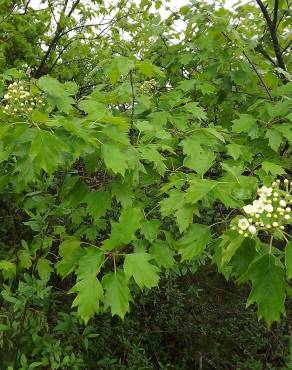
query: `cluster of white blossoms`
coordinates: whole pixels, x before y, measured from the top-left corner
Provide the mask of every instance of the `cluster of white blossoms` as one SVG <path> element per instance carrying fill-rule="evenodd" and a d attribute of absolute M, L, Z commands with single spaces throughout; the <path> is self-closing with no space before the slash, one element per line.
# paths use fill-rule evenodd
<path fill-rule="evenodd" d="M 157 86 L 158 85 L 156 80 L 154 79 L 150 79 L 152 80 L 144 81 L 140 88 L 142 93 L 148 93 L 154 90 Z"/>
<path fill-rule="evenodd" d="M 5 102 L 4 113 L 8 115 L 21 116 L 28 116 L 36 107 L 45 106 L 44 100 L 42 94 L 32 95 L 26 83 L 21 81 L 13 83 L 9 85 L 6 93 L 4 96 Z"/>
<path fill-rule="evenodd" d="M 252 204 L 249 204 L 243 207 L 243 210 L 246 215 L 246 217 L 237 220 L 237 224 L 232 226 L 232 230 L 238 230 L 239 234 L 243 234 L 245 237 L 255 235 L 261 230 L 272 232 L 278 230 L 283 233 L 287 224 L 291 223 L 291 210 L 290 206 L 292 199 L 291 193 L 292 187 L 292 182 L 289 183 L 289 179 L 285 179 L 282 184 L 280 180 L 273 182 L 271 187 L 263 186 L 257 190 L 258 199 L 254 200 Z"/>

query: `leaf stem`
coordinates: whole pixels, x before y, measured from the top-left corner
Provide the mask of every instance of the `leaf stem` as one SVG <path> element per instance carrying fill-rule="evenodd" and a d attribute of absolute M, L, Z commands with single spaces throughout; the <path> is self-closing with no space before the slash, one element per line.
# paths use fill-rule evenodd
<path fill-rule="evenodd" d="M 272 244 L 274 236 L 275 235 L 271 235 L 269 246 L 269 254 L 272 254 Z"/>

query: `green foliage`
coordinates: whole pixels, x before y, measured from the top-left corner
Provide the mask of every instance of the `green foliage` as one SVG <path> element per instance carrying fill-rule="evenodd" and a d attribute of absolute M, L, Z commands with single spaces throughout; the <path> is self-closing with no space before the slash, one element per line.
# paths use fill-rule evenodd
<path fill-rule="evenodd" d="M 182 255 L 182 260 L 189 260 L 197 257 L 201 255 L 204 249 L 205 249 L 210 238 L 210 231 L 208 226 L 198 224 L 194 224 L 190 226 L 190 227 L 183 237 L 178 241 L 178 246 L 179 250 L 177 251 Z"/>
<path fill-rule="evenodd" d="M 288 31 L 290 10 L 285 2 L 266 2 L 261 8 L 255 4 L 238 4 L 233 12 L 216 3 L 191 2 L 162 19 L 158 9 L 167 10 L 167 2 L 157 1 L 125 2 L 61 1 L 43 1 L 39 10 L 29 2 L 1 1 L 0 92 L 0 144 L 1 242 L 0 254 L 1 328 L 10 334 L 0 338 L 0 348 L 8 348 L 3 360 L 4 366 L 27 369 L 39 366 L 47 368 L 87 368 L 68 349 L 62 361 L 59 354 L 45 357 L 44 353 L 54 353 L 54 347 L 61 349 L 47 334 L 51 316 L 63 317 L 53 330 L 85 323 L 84 338 L 88 339 L 90 323 L 106 311 L 123 319 L 132 308 L 137 296 L 158 285 L 160 279 L 191 265 L 194 273 L 203 265 L 214 264 L 227 279 L 252 286 L 247 305 L 257 304 L 259 318 L 265 320 L 269 328 L 285 314 L 285 301 L 291 293 L 290 280 L 292 276 L 290 214 L 291 188 L 286 189 L 285 224 L 282 229 L 272 228 L 272 233 L 261 232 L 248 238 L 230 229 L 230 224 L 238 222 L 241 207 L 255 199 L 257 188 L 284 176 L 291 182 L 291 81 Z M 16 86 L 26 86 L 33 100 L 15 99 L 20 94 Z M 60 310 L 60 299 L 72 306 L 72 312 Z M 30 363 L 30 356 L 45 359 Z M 45 334 L 46 338 L 42 344 L 39 339 Z M 33 101 L 40 96 L 39 106 Z M 30 340 L 25 333 L 33 333 Z"/>
<path fill-rule="evenodd" d="M 265 318 L 266 321 L 269 327 L 273 321 L 280 321 L 280 314 L 285 312 L 284 304 L 285 296 L 285 286 L 283 269 L 279 266 L 276 265 L 275 257 L 268 254 L 265 254 L 250 265 L 248 273 L 249 278 L 252 282 L 252 289 L 246 305 L 257 303 L 258 307 L 258 314 L 259 318 Z"/>
<path fill-rule="evenodd" d="M 70 291 L 71 293 L 77 292 L 77 296 L 72 303 L 72 307 L 78 307 L 78 313 L 85 322 L 86 323 L 94 314 L 99 312 L 99 302 L 103 296 L 103 290 L 100 282 L 96 277 L 100 269 L 104 262 L 104 255 L 94 247 L 88 247 L 85 252 L 83 256 L 79 259 L 78 264 L 76 271 L 77 278 L 77 282 Z"/>
<path fill-rule="evenodd" d="M 159 269 L 148 261 L 152 258 L 148 253 L 138 253 L 127 254 L 125 258 L 124 267 L 125 274 L 129 277 L 133 277 L 137 285 L 141 288 L 145 287 L 149 288 L 153 287 L 157 285 L 159 280 L 159 274 L 158 276 Z"/>
<path fill-rule="evenodd" d="M 121 214 L 118 222 L 113 222 L 111 229 L 111 234 L 109 238 L 104 241 L 102 248 L 105 250 L 111 250 L 118 247 L 129 244 L 131 241 L 135 239 L 135 233 L 138 228 L 140 224 L 141 218 L 141 211 L 137 208 L 132 208 L 124 208 Z"/>
<path fill-rule="evenodd" d="M 103 277 L 102 284 L 105 290 L 105 307 L 110 307 L 112 315 L 118 315 L 123 319 L 125 315 L 129 310 L 129 303 L 131 299 L 130 289 L 128 288 L 127 279 L 123 271 L 118 271 L 106 275 Z"/>

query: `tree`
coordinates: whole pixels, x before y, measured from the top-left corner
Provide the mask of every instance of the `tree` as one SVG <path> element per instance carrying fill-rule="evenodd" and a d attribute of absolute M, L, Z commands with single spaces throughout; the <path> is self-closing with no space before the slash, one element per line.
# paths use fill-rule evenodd
<path fill-rule="evenodd" d="M 1 91 L 3 98 L 0 111 L 1 161 L 0 191 L 4 221 L 0 261 L 2 298 L 1 316 L 5 318 L 5 343 L 4 364 L 24 367 L 40 360 L 43 366 L 53 366 L 46 356 L 30 354 L 42 327 L 34 325 L 33 311 L 50 328 L 50 311 L 62 312 L 62 306 L 55 303 L 60 289 L 72 294 L 72 306 L 86 324 L 95 314 L 109 310 L 122 318 L 130 309 L 135 289 L 149 289 L 158 285 L 161 274 L 186 260 L 198 263 L 216 263 L 219 272 L 242 283 L 252 282 L 247 305 L 258 304 L 258 318 L 264 318 L 269 326 L 285 313 L 285 297 L 289 292 L 292 266 L 289 233 L 291 193 L 291 112 L 291 83 L 288 33 L 289 15 L 287 4 L 279 1 L 238 6 L 235 11 L 227 10 L 218 3 L 192 2 L 162 20 L 158 10 L 168 4 L 143 0 L 138 5 L 133 2 L 119 1 L 107 7 L 103 1 L 52 1 L 43 1 L 40 9 L 33 8 L 29 2 L 5 1 L 0 5 L 1 49 Z M 252 205 L 254 211 L 247 213 L 246 205 L 264 191 L 263 184 L 269 191 Z M 180 31 L 175 24 L 179 20 L 183 26 Z M 260 212 L 259 201 L 265 204 Z"/>

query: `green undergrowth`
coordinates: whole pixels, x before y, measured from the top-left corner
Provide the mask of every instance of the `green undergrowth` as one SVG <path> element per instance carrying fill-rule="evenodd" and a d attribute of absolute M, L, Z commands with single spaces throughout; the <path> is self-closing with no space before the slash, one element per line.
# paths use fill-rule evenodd
<path fill-rule="evenodd" d="M 75 316 L 70 315 L 70 304 L 62 292 L 55 296 L 47 310 L 49 320 L 43 323 L 42 331 L 35 325 L 36 332 L 32 336 L 35 342 L 27 340 L 33 331 L 31 327 L 24 341 L 21 359 L 23 363 L 36 364 L 41 356 L 43 363 L 39 368 L 50 369 L 45 364 L 47 358 L 53 368 L 84 370 L 94 369 L 109 370 L 176 369 L 180 370 L 199 369 L 250 369 L 254 370 L 275 369 L 289 369 L 291 365 L 291 338 L 289 334 L 291 323 L 292 307 L 290 299 L 287 306 L 287 317 L 278 325 L 268 331 L 264 323 L 257 320 L 254 309 L 245 310 L 245 301 L 249 287 L 238 286 L 219 277 L 213 268 L 203 267 L 195 275 L 188 271 L 180 275 L 176 274 L 163 278 L 159 287 L 137 295 L 135 305 L 131 305 L 131 313 L 123 321 L 117 317 L 112 318 L 109 314 L 95 317 L 85 328 L 79 324 Z M 34 322 L 40 324 L 42 319 L 36 313 L 30 312 Z M 6 350 L 1 351 L 2 360 L 7 354 Z"/>

